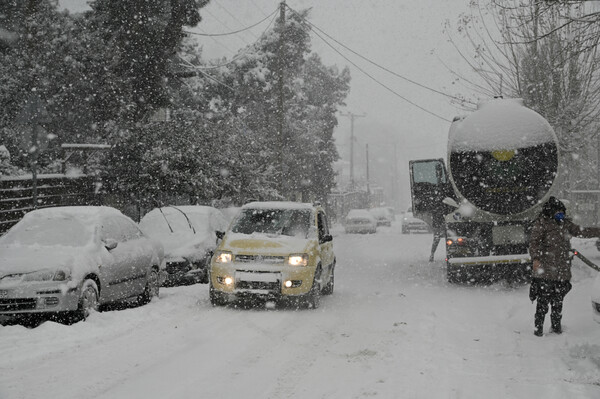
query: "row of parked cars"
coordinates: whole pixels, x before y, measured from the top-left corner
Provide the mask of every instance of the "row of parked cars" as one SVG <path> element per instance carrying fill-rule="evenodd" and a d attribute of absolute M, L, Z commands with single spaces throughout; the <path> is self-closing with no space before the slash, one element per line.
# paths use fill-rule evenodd
<path fill-rule="evenodd" d="M 93 310 L 115 304 L 146 304 L 159 295 L 160 287 L 192 283 L 209 283 L 210 301 L 218 306 L 245 296 L 276 299 L 289 297 L 309 307 L 318 307 L 320 295 L 333 293 L 335 258 L 327 218 L 322 208 L 317 205 L 288 202 L 255 202 L 226 212 L 229 216 L 236 212 L 232 225 L 221 211 L 209 206 L 166 206 L 149 211 L 138 224 L 114 208 L 103 206 L 82 206 L 47 208 L 30 212 L 0 239 L 0 320 L 3 324 L 48 318 L 71 322 L 85 319 Z"/>

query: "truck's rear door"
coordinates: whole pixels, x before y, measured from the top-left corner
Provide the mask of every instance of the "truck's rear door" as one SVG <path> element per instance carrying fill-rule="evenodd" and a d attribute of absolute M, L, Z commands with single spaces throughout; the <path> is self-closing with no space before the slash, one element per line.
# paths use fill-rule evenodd
<path fill-rule="evenodd" d="M 413 214 L 431 224 L 432 217 L 432 213 L 437 212 L 443 213 L 447 206 L 441 202 L 445 197 L 455 198 L 446 170 L 443 159 L 429 159 L 425 160 L 417 160 L 409 161 L 411 192 Z"/>

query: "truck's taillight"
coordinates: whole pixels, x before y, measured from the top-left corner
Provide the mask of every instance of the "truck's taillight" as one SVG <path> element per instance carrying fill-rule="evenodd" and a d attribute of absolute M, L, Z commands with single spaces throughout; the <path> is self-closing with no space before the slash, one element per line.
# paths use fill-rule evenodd
<path fill-rule="evenodd" d="M 452 239 L 448 239 L 446 243 L 448 246 L 457 245 L 465 245 L 466 243 L 466 239 L 461 237 L 458 238 L 454 240 Z"/>

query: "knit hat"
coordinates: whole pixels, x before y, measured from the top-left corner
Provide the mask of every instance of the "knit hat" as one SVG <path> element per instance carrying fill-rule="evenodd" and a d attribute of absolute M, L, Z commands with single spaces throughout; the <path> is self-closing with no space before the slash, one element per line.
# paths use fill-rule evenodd
<path fill-rule="evenodd" d="M 543 206 L 542 210 L 542 214 L 547 217 L 553 217 L 556 213 L 560 211 L 564 213 L 566 213 L 566 208 L 564 204 L 554 196 L 551 196 L 548 200 Z"/>

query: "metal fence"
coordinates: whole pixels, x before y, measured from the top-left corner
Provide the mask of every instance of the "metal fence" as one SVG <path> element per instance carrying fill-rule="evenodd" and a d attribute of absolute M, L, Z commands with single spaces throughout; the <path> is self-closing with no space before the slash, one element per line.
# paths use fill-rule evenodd
<path fill-rule="evenodd" d="M 26 213 L 34 209 L 58 206 L 83 205 L 98 205 L 100 200 L 96 193 L 94 176 L 81 175 L 75 176 L 55 175 L 38 175 L 36 182 L 36 199 L 34 204 L 34 184 L 31 176 L 9 177 L 0 178 L 0 235 L 4 233 L 20 220 Z"/>

